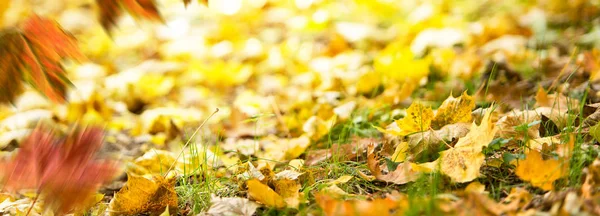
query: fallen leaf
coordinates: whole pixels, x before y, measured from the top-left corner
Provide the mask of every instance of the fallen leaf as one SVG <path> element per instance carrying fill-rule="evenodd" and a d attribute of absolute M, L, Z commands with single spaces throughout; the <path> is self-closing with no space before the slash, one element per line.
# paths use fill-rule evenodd
<path fill-rule="evenodd" d="M 473 180 L 479 176 L 479 170 L 483 163 L 485 158 L 484 154 L 482 152 L 482 148 L 488 145 L 493 139 L 496 133 L 497 129 L 491 120 L 491 108 L 484 116 L 479 126 L 473 123 L 469 132 L 466 136 L 460 138 L 453 148 L 440 152 L 440 158 L 438 158 L 440 165 L 440 171 L 451 178 L 455 182 L 468 182 Z"/>
<path fill-rule="evenodd" d="M 471 112 L 475 107 L 475 102 L 473 97 L 469 96 L 465 91 L 459 98 L 455 98 L 451 95 L 447 98 L 437 110 L 433 119 L 431 123 L 433 128 L 440 128 L 445 125 L 463 122 L 470 122 L 472 118 L 471 116 Z"/>
<path fill-rule="evenodd" d="M 553 189 L 553 182 L 567 174 L 568 162 L 552 159 L 544 160 L 541 153 L 535 150 L 530 150 L 526 155 L 524 160 L 518 162 L 517 167 L 515 172 L 522 180 L 530 182 L 532 185 L 547 191 Z"/>
<path fill-rule="evenodd" d="M 596 159 L 593 163 L 588 166 L 585 180 L 582 186 L 581 187 L 582 197 L 588 199 L 592 198 L 600 192 L 600 159 Z"/>
<path fill-rule="evenodd" d="M 149 214 L 157 215 L 163 213 L 167 207 L 169 208 L 171 214 L 176 214 L 178 206 L 178 199 L 177 194 L 175 191 L 175 177 L 173 176 L 164 177 L 159 175 L 153 175 L 149 178 L 132 174 L 128 174 L 128 179 L 126 185 L 118 192 L 114 196 L 109 205 L 109 215 L 126 215 Z"/>
<path fill-rule="evenodd" d="M 278 179 L 280 180 L 275 180 L 273 183 L 275 192 L 281 196 L 287 205 L 288 208 L 295 208 L 297 209 L 300 203 L 300 195 L 299 191 L 301 187 L 301 185 L 296 182 L 296 181 L 288 179 Z"/>
<path fill-rule="evenodd" d="M 253 216 L 259 206 L 258 204 L 249 200 L 245 198 L 236 197 L 232 197 L 220 198 L 212 195 L 211 201 L 211 205 L 207 213 L 209 215 L 215 215 L 213 216 L 222 215 L 232 215 Z"/>
<path fill-rule="evenodd" d="M 409 147 L 407 142 L 402 142 L 398 144 L 393 154 L 390 159 L 394 162 L 401 163 L 399 162 L 404 162 L 405 158 L 406 160 L 408 149 L 409 151 Z"/>
<path fill-rule="evenodd" d="M 248 196 L 252 199 L 271 207 L 280 208 L 285 208 L 287 205 L 283 198 L 272 189 L 258 180 L 254 179 L 249 179 L 246 183 L 248 187 Z"/>
<path fill-rule="evenodd" d="M 322 193 L 315 194 L 316 201 L 323 211 L 324 215 L 332 216 L 333 215 L 354 215 L 377 216 L 384 216 L 389 215 L 392 210 L 396 209 L 400 206 L 398 201 L 388 197 L 375 199 L 371 201 L 361 200 L 349 200 L 351 201 L 338 200 L 326 194 Z"/>
<path fill-rule="evenodd" d="M 443 143 L 447 143 L 464 136 L 469 132 L 469 123 L 456 123 L 443 126 L 440 130 L 430 130 L 422 132 L 412 134 L 407 137 L 407 141 L 409 145 L 409 149 L 411 154 L 415 157 L 422 153 L 435 151 L 439 151 L 439 145 L 443 145 Z"/>
<path fill-rule="evenodd" d="M 399 163 L 394 171 L 387 170 L 387 166 L 383 165 L 379 165 L 379 163 L 374 152 L 374 146 L 372 143 L 368 148 L 368 156 L 367 163 L 368 167 L 371 172 L 377 179 L 382 181 L 389 182 L 397 184 L 403 184 L 414 181 L 419 177 L 420 173 L 412 168 L 411 164 L 407 162 Z M 384 175 L 384 171 L 388 173 Z"/>
<path fill-rule="evenodd" d="M 428 107 L 418 102 L 413 102 L 406 111 L 406 116 L 403 118 L 395 121 L 398 128 L 394 129 L 389 129 L 382 132 L 384 132 L 399 136 L 405 136 L 412 133 L 417 132 L 428 130 L 430 128 L 433 117 L 433 111 Z"/>

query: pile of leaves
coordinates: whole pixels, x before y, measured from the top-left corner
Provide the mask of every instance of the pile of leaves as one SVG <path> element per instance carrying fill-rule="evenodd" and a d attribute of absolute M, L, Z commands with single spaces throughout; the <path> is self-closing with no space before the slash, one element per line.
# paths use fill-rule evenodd
<path fill-rule="evenodd" d="M 512 215 L 521 214 L 600 215 L 600 125 L 600 36 L 600 3 L 593 1 L 509 1 L 440 0 L 408 1 L 350 0 L 327 1 L 239 0 L 218 1 L 164 0 L 76 0 L 54 1 L 13 0 L 0 3 L 1 34 L 0 39 L 0 189 L 0 213 L 15 215 L 61 214 L 114 215 L 405 215 Z"/>

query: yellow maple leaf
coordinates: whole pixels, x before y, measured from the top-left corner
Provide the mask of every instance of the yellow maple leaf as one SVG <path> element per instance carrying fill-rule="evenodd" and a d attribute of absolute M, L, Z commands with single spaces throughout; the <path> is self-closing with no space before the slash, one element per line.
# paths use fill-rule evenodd
<path fill-rule="evenodd" d="M 525 160 L 519 161 L 515 172 L 520 179 L 530 182 L 534 186 L 542 189 L 547 191 L 553 189 L 553 182 L 567 174 L 568 163 L 553 159 L 544 160 L 541 153 L 534 150 L 530 150 L 526 155 Z"/>
<path fill-rule="evenodd" d="M 446 99 L 438 109 L 432 121 L 432 126 L 435 128 L 440 128 L 445 125 L 450 124 L 462 122 L 470 122 L 472 118 L 471 116 L 471 112 L 475 107 L 475 103 L 473 97 L 468 95 L 466 91 L 459 97 L 455 98 L 451 95 Z"/>
<path fill-rule="evenodd" d="M 145 177 L 132 174 L 128 174 L 128 180 L 125 186 L 118 192 L 114 196 L 109 205 L 110 215 L 134 215 L 143 214 L 158 215 L 164 212 L 167 207 L 169 208 L 173 215 L 177 210 L 178 205 L 177 194 L 175 191 L 175 180 L 174 176 L 169 176 L 166 178 L 159 175 L 153 175 L 151 179 Z"/>
<path fill-rule="evenodd" d="M 248 187 L 248 194 L 250 198 L 271 207 L 279 208 L 283 208 L 287 206 L 287 205 L 282 196 L 281 196 L 268 186 L 255 179 L 251 179 L 246 182 Z"/>
<path fill-rule="evenodd" d="M 472 181 L 479 176 L 479 170 L 484 161 L 485 156 L 482 152 L 482 148 L 488 145 L 493 139 L 498 129 L 491 121 L 491 115 L 492 109 L 490 109 L 484 116 L 479 126 L 473 123 L 469 132 L 465 137 L 460 138 L 453 148 L 440 152 L 440 158 L 438 158 L 440 165 L 441 172 L 450 177 L 455 182 L 459 182 L 459 183 Z"/>
<path fill-rule="evenodd" d="M 404 118 L 394 121 L 398 127 L 390 130 L 385 130 L 384 132 L 400 136 L 405 136 L 412 133 L 417 132 L 424 131 L 430 128 L 431 122 L 433 118 L 433 112 L 430 107 L 427 107 L 422 104 L 418 102 L 414 102 L 416 103 L 412 103 L 406 111 L 406 115 Z"/>

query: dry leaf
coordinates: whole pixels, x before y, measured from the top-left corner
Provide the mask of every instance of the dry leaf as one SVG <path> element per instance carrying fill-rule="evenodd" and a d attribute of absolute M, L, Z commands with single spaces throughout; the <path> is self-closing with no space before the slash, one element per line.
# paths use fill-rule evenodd
<path fill-rule="evenodd" d="M 394 171 L 388 171 L 386 165 L 379 165 L 378 161 L 374 152 L 374 146 L 372 143 L 368 148 L 368 155 L 367 164 L 371 172 L 377 179 L 382 181 L 389 182 L 397 184 L 403 184 L 414 181 L 419 177 L 420 173 L 412 168 L 411 164 L 407 162 L 402 163 L 398 164 Z M 385 171 L 387 174 L 382 173 Z"/>
<path fill-rule="evenodd" d="M 547 191 L 553 189 L 553 182 L 567 174 L 568 162 L 552 159 L 544 160 L 541 153 L 535 150 L 530 150 L 526 155 L 525 160 L 519 161 L 515 172 L 522 180 L 530 182 L 532 185 Z"/>
<path fill-rule="evenodd" d="M 403 136 L 416 132 L 424 131 L 429 129 L 431 125 L 433 118 L 433 111 L 428 107 L 418 102 L 413 102 L 406 111 L 406 116 L 400 120 L 396 120 L 395 122 L 398 128 L 394 129 L 388 129 L 381 132 L 389 133 L 394 135 Z"/>
<path fill-rule="evenodd" d="M 407 136 L 407 141 L 409 145 L 409 150 L 413 156 L 417 156 L 424 152 L 438 151 L 440 145 L 444 145 L 441 143 L 446 143 L 458 138 L 463 137 L 469 132 L 469 123 L 456 123 L 443 126 L 441 129 L 435 131 L 431 130 L 417 133 Z"/>
<path fill-rule="evenodd" d="M 326 194 L 322 193 L 317 193 L 319 194 L 315 194 L 316 201 L 323 210 L 325 215 L 331 216 L 336 215 L 349 215 L 382 216 L 390 215 L 390 212 L 400 206 L 398 201 L 388 197 L 384 198 L 375 199 L 371 201 L 361 200 L 354 200 L 348 201 L 338 200 Z"/>
<path fill-rule="evenodd" d="M 252 216 L 256 211 L 259 206 L 258 204 L 249 200 L 245 198 L 235 197 L 220 198 L 213 195 L 211 199 L 212 204 L 209 209 L 206 213 L 209 215 L 217 216 L 224 215 L 231 215 Z"/>
<path fill-rule="evenodd" d="M 599 191 L 600 193 L 600 159 L 596 159 L 587 169 L 587 171 L 585 181 L 581 187 L 582 197 L 588 199 L 593 197 L 598 194 Z"/>
<path fill-rule="evenodd" d="M 255 179 L 251 179 L 246 182 L 248 189 L 248 194 L 250 198 L 271 207 L 280 208 L 285 208 L 287 205 L 283 198 L 272 189 L 268 186 Z"/>
<path fill-rule="evenodd" d="M 497 130 L 497 129 L 491 120 L 491 108 L 484 116 L 479 126 L 473 123 L 469 132 L 465 137 L 460 138 L 454 147 L 444 151 L 440 152 L 440 158 L 438 158 L 440 165 L 440 171 L 451 178 L 455 182 L 468 182 L 473 180 L 479 176 L 479 170 L 484 161 L 485 157 L 482 152 L 482 148 L 488 145 L 493 139 Z"/>
<path fill-rule="evenodd" d="M 287 204 L 288 209 L 289 208 L 298 208 L 298 207 L 300 203 L 300 196 L 299 191 L 301 187 L 301 185 L 296 182 L 296 181 L 288 179 L 278 179 L 280 180 L 275 180 L 273 183 L 275 191 L 280 195 Z"/>
<path fill-rule="evenodd" d="M 433 128 L 440 128 L 445 125 L 463 122 L 470 122 L 472 118 L 471 116 L 471 112 L 475 107 L 475 102 L 473 97 L 469 96 L 465 91 L 460 97 L 456 98 L 451 95 L 443 102 L 436 112 L 431 124 Z"/>
<path fill-rule="evenodd" d="M 173 176 L 164 177 L 159 175 L 153 175 L 150 179 L 145 177 L 132 174 L 128 174 L 128 180 L 125 186 L 118 192 L 114 196 L 109 205 L 109 209 L 110 215 L 126 215 L 149 214 L 153 214 L 157 215 L 162 213 L 168 207 L 173 215 L 177 212 L 178 202 L 177 194 L 175 191 L 175 177 Z"/>

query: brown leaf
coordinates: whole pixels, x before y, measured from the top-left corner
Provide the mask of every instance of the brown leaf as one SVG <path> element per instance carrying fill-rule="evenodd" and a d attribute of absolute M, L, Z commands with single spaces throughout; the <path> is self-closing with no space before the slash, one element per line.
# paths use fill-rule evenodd
<path fill-rule="evenodd" d="M 379 165 L 376 154 L 374 152 L 375 147 L 372 143 L 368 147 L 368 156 L 367 163 L 368 167 L 373 175 L 379 180 L 392 183 L 399 184 L 404 184 L 415 180 L 420 176 L 420 172 L 413 170 L 411 164 L 407 162 L 402 163 L 398 164 L 398 165 L 394 171 L 390 171 L 386 174 L 383 173 L 383 171 L 388 171 L 385 169 L 385 165 Z"/>
<path fill-rule="evenodd" d="M 586 170 L 587 171 L 585 181 L 581 188 L 582 196 L 583 197 L 587 199 L 591 198 L 599 194 L 600 190 L 600 159 L 596 159 Z"/>
<path fill-rule="evenodd" d="M 2 168 L 2 179 L 7 190 L 36 189 L 44 196 L 51 199 L 44 199 L 45 205 L 57 213 L 67 213 L 85 204 L 89 197 L 93 196 L 100 185 L 112 178 L 116 170 L 116 163 L 108 161 L 97 161 L 93 159 L 97 151 L 102 144 L 102 130 L 95 128 L 77 128 L 70 133 L 66 139 L 59 139 L 54 135 L 54 131 L 39 126 L 34 131 L 23 143 L 21 148 L 13 160 L 0 162 Z"/>
<path fill-rule="evenodd" d="M 122 13 L 122 10 L 127 10 L 133 17 L 138 18 L 143 18 L 156 21 L 163 21 L 157 8 L 154 0 L 96 0 L 97 5 L 99 6 L 100 12 L 100 21 L 104 29 L 108 30 L 112 27 L 116 25 L 119 17 Z"/>

